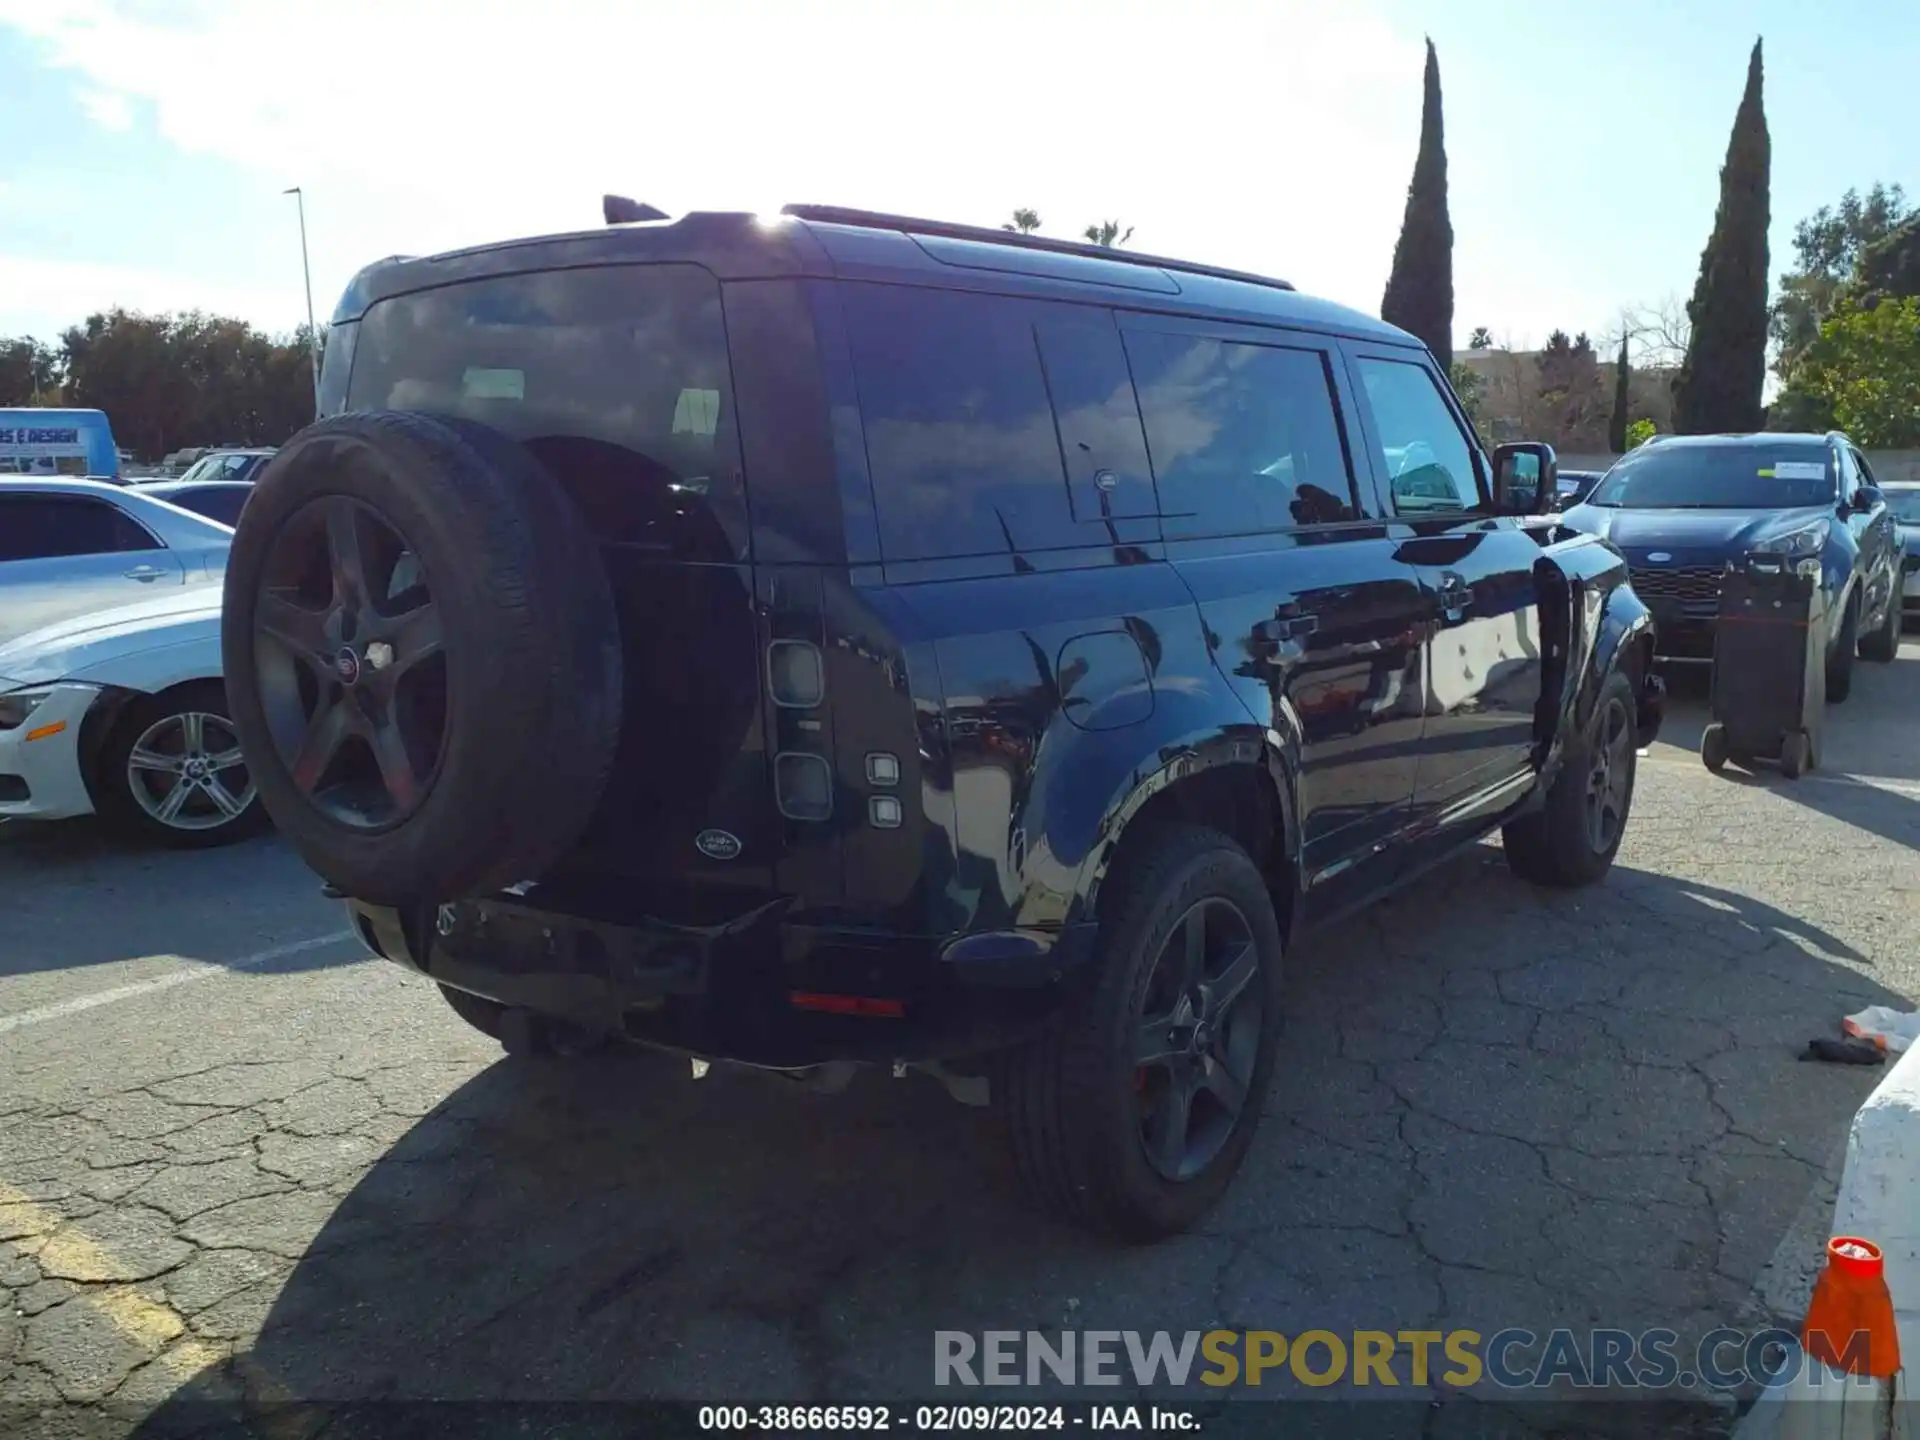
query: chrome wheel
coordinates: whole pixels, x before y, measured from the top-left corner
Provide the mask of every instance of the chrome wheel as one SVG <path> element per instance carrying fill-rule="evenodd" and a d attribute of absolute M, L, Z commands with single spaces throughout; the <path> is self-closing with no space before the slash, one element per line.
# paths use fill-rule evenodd
<path fill-rule="evenodd" d="M 230 719 L 208 711 L 188 710 L 163 717 L 146 728 L 135 740 L 126 760 L 126 782 L 131 797 L 145 814 L 161 825 L 180 831 L 212 831 L 240 819 L 255 802 L 256 793 Z"/>
<path fill-rule="evenodd" d="M 1619 839 L 1630 797 L 1634 757 L 1632 725 L 1624 704 L 1612 697 L 1601 714 L 1588 779 L 1585 806 L 1588 842 L 1596 854 L 1606 853 Z"/>
<path fill-rule="evenodd" d="M 1142 1001 L 1133 1061 L 1141 1140 L 1149 1165 L 1167 1181 L 1184 1181 L 1204 1170 L 1223 1149 L 1247 1104 L 1260 1044 L 1264 1006 L 1259 952 L 1250 926 L 1238 907 L 1223 898 L 1208 898 L 1192 906 L 1174 926 L 1149 973 Z"/>

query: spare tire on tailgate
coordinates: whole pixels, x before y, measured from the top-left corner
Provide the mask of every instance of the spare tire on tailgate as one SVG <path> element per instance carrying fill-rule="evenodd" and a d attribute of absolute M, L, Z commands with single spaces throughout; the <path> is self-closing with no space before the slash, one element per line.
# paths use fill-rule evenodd
<path fill-rule="evenodd" d="M 534 879 L 580 837 L 599 800 L 620 738 L 622 678 L 618 619 L 595 539 L 553 476 L 518 442 L 475 422 L 408 412 L 360 412 L 324 419 L 298 434 L 264 466 L 230 549 L 221 635 L 227 691 L 249 771 L 270 816 L 314 871 L 351 896 L 395 906 L 444 901 Z"/>

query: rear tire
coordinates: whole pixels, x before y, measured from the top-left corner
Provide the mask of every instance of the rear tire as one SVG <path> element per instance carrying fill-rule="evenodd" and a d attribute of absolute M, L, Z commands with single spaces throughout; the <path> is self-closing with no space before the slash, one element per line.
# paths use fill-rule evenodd
<path fill-rule="evenodd" d="M 1571 888 L 1593 884 L 1605 876 L 1616 856 L 1629 818 L 1637 768 L 1637 752 L 1634 742 L 1634 693 L 1626 674 L 1614 670 L 1602 686 L 1584 731 L 1565 746 L 1562 765 L 1540 808 L 1504 827 L 1503 844 L 1510 869 L 1520 878 L 1546 887 Z"/>
<path fill-rule="evenodd" d="M 1883 624 L 1861 641 L 1858 652 L 1860 657 L 1870 662 L 1883 664 L 1893 662 L 1897 657 L 1902 635 L 1904 620 L 1901 599 L 1896 585 L 1895 593 L 1889 599 L 1888 612 Z"/>
<path fill-rule="evenodd" d="M 478 1032 L 500 1043 L 508 1054 L 519 1058 L 568 1058 L 588 1054 L 605 1047 L 609 1037 L 592 1033 L 558 1019 L 510 1010 L 498 1002 L 443 984 L 436 986 L 452 1011 Z"/>
<path fill-rule="evenodd" d="M 1841 631 L 1827 659 L 1825 688 L 1827 701 L 1834 704 L 1844 703 L 1849 697 L 1852 685 L 1856 652 L 1858 647 L 1857 634 L 1859 615 L 1856 599 L 1850 601 L 1843 617 Z"/>
<path fill-rule="evenodd" d="M 1149 1241 L 1184 1231 L 1218 1201 L 1242 1163 L 1257 1126 L 1278 1045 L 1282 940 L 1264 878 L 1244 850 L 1218 831 L 1171 824 L 1144 838 L 1102 897 L 1098 974 L 1032 1042 L 997 1057 L 992 1092 L 1022 1186 L 1042 1208 L 1093 1231 L 1129 1241 Z"/>

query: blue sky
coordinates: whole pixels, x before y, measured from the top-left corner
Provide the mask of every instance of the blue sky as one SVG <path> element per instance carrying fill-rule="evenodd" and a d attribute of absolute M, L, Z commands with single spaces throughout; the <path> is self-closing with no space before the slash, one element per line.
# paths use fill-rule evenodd
<path fill-rule="evenodd" d="M 1138 247 L 1286 276 L 1307 291 L 1377 310 L 1417 143 L 1422 36 L 1438 44 L 1446 99 L 1459 342 L 1475 324 L 1522 345 L 1557 327 L 1605 335 L 1626 308 L 1690 291 L 1752 39 L 1765 35 L 1776 273 L 1789 258 L 1793 223 L 1850 186 L 1897 180 L 1920 197 L 1920 130 L 1911 105 L 1920 59 L 1920 7 L 1858 1 L 1580 5 L 1502 0 L 1159 0 L 981 0 L 960 9 L 913 0 L 814 0 L 809 4 L 587 0 L 466 0 L 452 25 L 441 0 L 0 0 L 0 332 L 44 337 L 104 306 L 217 309 L 283 331 L 305 317 L 292 183 L 306 187 L 316 306 L 323 314 L 357 265 L 379 257 L 598 223 L 598 196 L 614 189 L 677 211 L 824 200 L 991 223 L 1028 204 L 1059 234 L 1111 215 L 1133 225 Z"/>

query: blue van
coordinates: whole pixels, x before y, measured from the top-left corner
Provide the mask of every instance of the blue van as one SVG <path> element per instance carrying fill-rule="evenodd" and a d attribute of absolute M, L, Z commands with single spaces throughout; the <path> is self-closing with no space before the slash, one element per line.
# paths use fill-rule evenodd
<path fill-rule="evenodd" d="M 83 476 L 120 482 L 121 478 L 120 456 L 106 414 L 97 409 L 0 408 L 0 478 L 12 475 L 47 476 Z"/>

